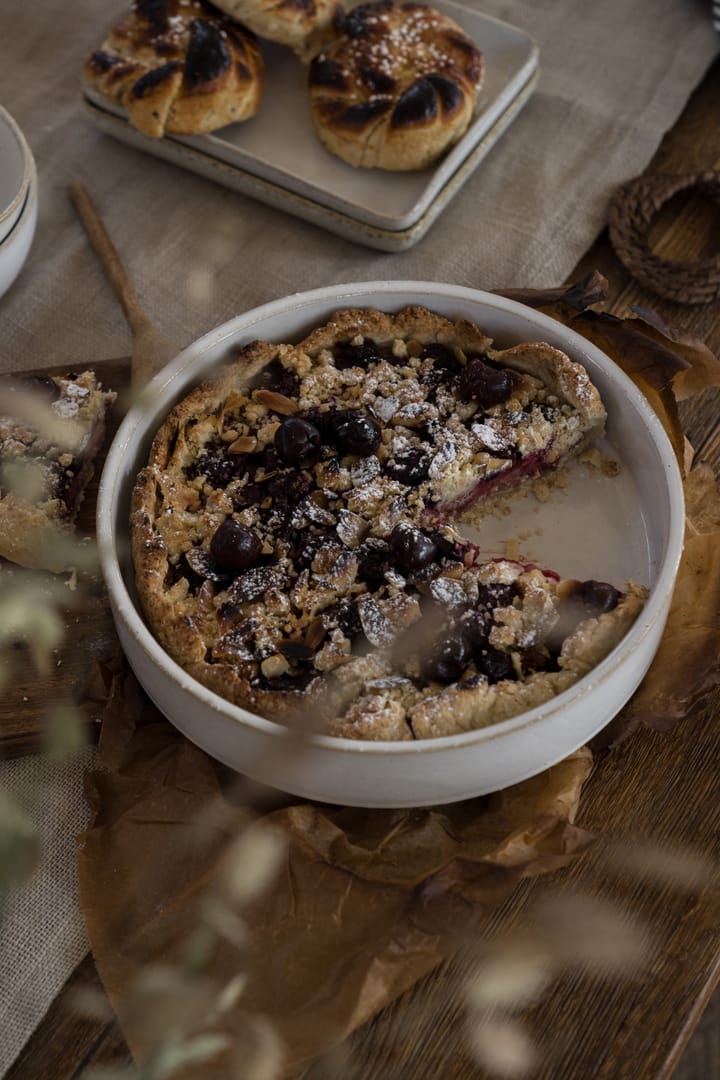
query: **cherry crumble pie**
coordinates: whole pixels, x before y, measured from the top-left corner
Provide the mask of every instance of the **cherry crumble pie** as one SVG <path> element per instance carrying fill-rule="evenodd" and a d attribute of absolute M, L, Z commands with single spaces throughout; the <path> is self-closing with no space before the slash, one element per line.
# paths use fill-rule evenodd
<path fill-rule="evenodd" d="M 521 344 L 500 351 L 473 323 L 450 321 L 417 306 L 392 315 L 365 309 L 340 311 L 298 345 L 250 344 L 225 368 L 179 403 L 162 426 L 134 489 L 131 534 L 137 585 L 146 620 L 163 647 L 191 676 L 229 700 L 274 720 L 288 720 L 299 712 L 327 733 L 352 738 L 399 740 L 447 735 L 498 722 L 548 700 L 576 682 L 615 648 L 642 608 L 646 591 L 630 582 L 623 592 L 602 581 L 564 581 L 551 571 L 505 559 L 486 561 L 462 534 L 461 523 L 497 496 L 554 467 L 604 433 L 605 409 L 585 370 L 548 344 Z"/>

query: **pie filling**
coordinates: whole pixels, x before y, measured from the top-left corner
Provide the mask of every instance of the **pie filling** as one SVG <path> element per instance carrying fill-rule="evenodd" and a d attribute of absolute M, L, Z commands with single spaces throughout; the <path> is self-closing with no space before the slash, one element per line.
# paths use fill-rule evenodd
<path fill-rule="evenodd" d="M 358 738 L 403 739 L 441 734 L 496 721 L 559 693 L 584 673 L 576 651 L 590 631 L 612 649 L 611 623 L 626 630 L 643 600 L 636 586 L 623 593 L 602 581 L 563 582 L 553 572 L 507 560 L 484 561 L 447 519 L 478 501 L 553 467 L 586 438 L 589 428 L 576 405 L 560 396 L 541 377 L 500 366 L 489 353 L 397 337 L 385 343 L 357 333 L 320 348 L 283 347 L 250 388 L 239 383 L 217 402 L 210 391 L 204 408 L 170 429 L 170 436 L 140 476 L 133 503 L 134 552 L 140 592 L 151 625 L 165 647 L 196 677 L 230 699 L 273 715 L 299 704 L 329 733 Z"/>

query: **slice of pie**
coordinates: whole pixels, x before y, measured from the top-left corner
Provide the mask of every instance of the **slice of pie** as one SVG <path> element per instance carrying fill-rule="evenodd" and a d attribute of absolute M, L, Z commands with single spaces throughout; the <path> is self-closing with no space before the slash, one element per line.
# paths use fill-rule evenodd
<path fill-rule="evenodd" d="M 108 410 L 117 396 L 114 392 L 103 390 L 93 371 L 57 375 L 11 376 L 0 379 L 0 556 L 20 565 L 59 572 L 67 569 L 68 546 L 61 541 L 72 537 L 75 519 L 105 437 Z"/>
<path fill-rule="evenodd" d="M 296 346 L 252 343 L 217 378 L 200 386 L 175 408 L 161 428 L 134 489 L 131 534 L 138 590 L 147 621 L 166 651 L 195 678 L 228 699 L 276 720 L 301 712 L 335 735 L 371 739 L 431 737 L 485 725 L 526 710 L 567 688 L 617 645 L 642 606 L 644 591 L 630 583 L 623 592 L 603 582 L 563 582 L 552 572 L 503 560 L 486 562 L 462 535 L 462 520 L 529 479 L 553 469 L 604 432 L 605 410 L 584 368 L 546 344 L 525 344 L 498 351 L 478 327 L 411 306 L 394 315 L 364 309 L 342 311 Z"/>

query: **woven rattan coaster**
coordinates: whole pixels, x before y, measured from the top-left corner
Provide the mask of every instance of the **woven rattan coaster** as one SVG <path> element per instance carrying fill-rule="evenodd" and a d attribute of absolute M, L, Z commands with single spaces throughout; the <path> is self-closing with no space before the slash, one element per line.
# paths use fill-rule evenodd
<path fill-rule="evenodd" d="M 720 171 L 705 171 L 691 174 L 639 177 L 621 186 L 611 200 L 608 218 L 610 241 L 625 267 L 638 281 L 664 298 L 687 304 L 704 304 L 720 298 L 720 254 L 695 262 L 672 262 L 661 258 L 650 249 L 648 238 L 650 225 L 662 206 L 678 192 L 692 190 L 716 198 L 720 197 Z"/>

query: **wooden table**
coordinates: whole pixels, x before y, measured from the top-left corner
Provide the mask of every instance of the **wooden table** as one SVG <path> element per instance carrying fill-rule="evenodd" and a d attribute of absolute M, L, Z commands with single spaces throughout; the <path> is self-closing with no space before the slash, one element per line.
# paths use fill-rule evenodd
<path fill-rule="evenodd" d="M 618 900 L 652 927 L 660 947 L 642 981 L 602 981 L 579 975 L 559 981 L 523 1018 L 545 1057 L 534 1076 L 550 1080 L 661 1080 L 671 1075 L 720 978 L 720 901 L 710 888 L 696 894 L 605 878 L 602 866 L 592 854 L 556 876 L 556 883 Z M 642 730 L 596 767 L 583 795 L 580 824 L 603 833 L 682 845 L 717 857 L 720 826 L 720 694 L 716 692 L 668 736 Z M 465 961 L 458 959 L 443 967 L 351 1038 L 351 1063 L 333 1075 L 404 1080 L 413 1077 L 483 1078 L 467 1051 L 459 987 Z M 114 1021 L 81 1019 L 68 1006 L 74 988 L 87 985 L 102 989 L 90 956 L 77 969 L 8 1075 L 8 1080 L 55 1080 L 83 1076 L 91 1066 L 128 1063 L 128 1051 Z M 647 172 L 672 173 L 720 167 L 720 61 L 715 63 L 659 149 Z M 571 275 L 571 281 L 596 268 L 608 276 L 611 312 L 622 313 L 630 303 L 643 303 L 702 338 L 720 354 L 720 302 L 692 308 L 662 301 L 637 285 L 623 269 L 603 233 Z M 690 194 L 671 201 L 656 220 L 653 236 L 656 249 L 668 259 L 696 259 L 720 248 L 720 205 Z M 685 412 L 684 420 L 698 457 L 720 470 L 720 392 L 708 391 Z M 545 878 L 518 889 L 497 914 L 492 930 L 520 925 L 537 891 L 548 886 Z M 720 1074 L 720 1059 L 707 1057 L 695 1070 L 678 1072 L 693 1080 Z M 315 1080 L 331 1074 L 320 1064 L 305 1074 Z"/>

